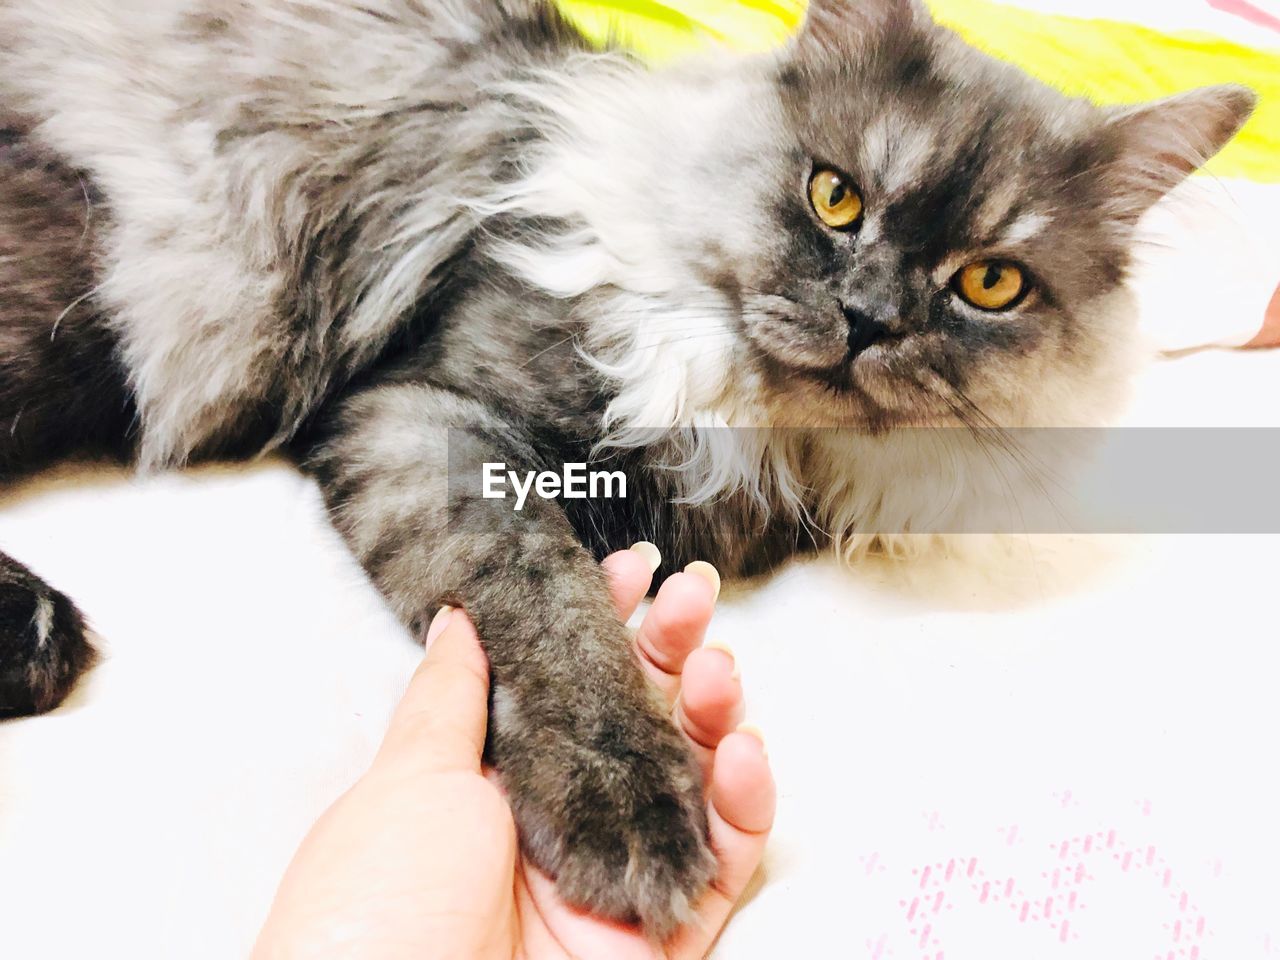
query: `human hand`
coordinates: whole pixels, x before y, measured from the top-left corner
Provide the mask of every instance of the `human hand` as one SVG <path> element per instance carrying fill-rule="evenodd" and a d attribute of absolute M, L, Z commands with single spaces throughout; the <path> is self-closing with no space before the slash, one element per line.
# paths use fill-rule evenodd
<path fill-rule="evenodd" d="M 1266 312 L 1263 329 L 1249 346 L 1258 347 L 1271 347 L 1280 346 L 1280 288 L 1278 286 Z"/>
<path fill-rule="evenodd" d="M 636 635 L 636 651 L 649 677 L 671 704 L 675 721 L 688 734 L 706 775 L 711 841 L 719 860 L 719 878 L 697 906 L 697 919 L 659 947 L 636 929 L 591 916 L 559 899 L 553 882 L 520 856 L 511 810 L 495 776 L 481 768 L 488 702 L 488 665 L 470 620 L 460 611 L 442 611 L 431 627 L 427 654 L 393 717 L 386 739 L 368 773 L 315 824 L 290 865 L 254 951 L 253 960 L 463 958 L 470 960 L 569 960 L 692 960 L 707 954 L 759 863 L 774 816 L 775 788 L 761 739 L 751 732 L 737 732 L 745 711 L 732 654 L 700 645 L 715 604 L 718 577 L 704 563 L 665 582 Z M 628 550 L 605 559 L 619 616 L 629 618 L 647 591 L 652 577 L 644 555 Z"/>

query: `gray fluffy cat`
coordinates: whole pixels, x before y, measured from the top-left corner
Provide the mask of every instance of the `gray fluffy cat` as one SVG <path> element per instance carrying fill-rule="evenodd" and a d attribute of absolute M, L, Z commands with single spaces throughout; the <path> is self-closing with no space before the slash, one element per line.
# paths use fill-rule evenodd
<path fill-rule="evenodd" d="M 1210 88 L 1147 107 L 1108 112 L 1062 96 L 960 43 L 910 0 L 815 0 L 800 37 L 773 56 L 712 55 L 659 70 L 589 47 L 545 2 L 512 0 L 0 0 L 0 477 L 13 478 L 69 456 L 113 454 L 151 468 L 286 449 L 322 484 L 335 524 L 405 624 L 420 632 L 442 601 L 467 607 L 485 640 L 495 679 L 489 752 L 510 793 L 526 850 L 573 901 L 665 935 L 713 876 L 699 775 L 681 738 L 648 692 L 595 560 L 640 538 L 657 542 L 673 569 L 706 558 L 731 576 L 765 570 L 794 553 L 834 543 L 850 552 L 877 530 L 902 529 L 939 494 L 896 427 L 1083 424 L 1105 416 L 1123 390 L 1133 326 L 1123 285 L 1139 216 L 1235 135 L 1255 103 L 1244 88 Z M 0 553 L 0 714 L 25 715 L 57 706 L 93 658 L 81 616 L 67 599 Z M 522 513 L 478 496 L 482 463 L 529 469 L 596 457 L 630 474 L 628 501 L 531 501 Z M 721 426 L 797 428 L 727 433 Z"/>

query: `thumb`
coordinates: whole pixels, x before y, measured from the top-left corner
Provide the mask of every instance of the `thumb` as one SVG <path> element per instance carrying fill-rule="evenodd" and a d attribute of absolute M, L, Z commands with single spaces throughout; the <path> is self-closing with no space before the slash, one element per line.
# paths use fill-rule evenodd
<path fill-rule="evenodd" d="M 489 680 L 488 662 L 472 622 L 463 611 L 444 606 L 433 621 L 427 639 L 427 653 L 394 712 L 389 729 L 375 763 L 375 768 L 390 765 L 414 767 L 432 772 L 460 771 L 479 772 L 487 727 Z"/>

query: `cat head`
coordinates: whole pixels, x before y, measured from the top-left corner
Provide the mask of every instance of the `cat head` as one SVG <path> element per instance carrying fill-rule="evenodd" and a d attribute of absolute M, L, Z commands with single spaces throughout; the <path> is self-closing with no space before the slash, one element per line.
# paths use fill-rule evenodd
<path fill-rule="evenodd" d="M 867 424 L 991 419 L 1007 424 L 1087 418 L 1093 405 L 1105 409 L 1125 372 L 1125 343 L 1134 320 L 1122 294 L 1137 222 L 1145 211 L 1227 143 L 1253 112 L 1254 94 L 1235 86 L 1208 88 L 1140 107 L 1108 111 L 1061 95 L 1014 68 L 979 54 L 907 0 L 814 0 L 803 31 L 775 74 L 790 151 L 774 160 L 772 241 L 752 263 L 733 271 L 745 304 L 743 329 L 771 383 L 803 386 L 804 405 L 823 403 Z"/>
<path fill-rule="evenodd" d="M 790 47 L 766 58 L 712 57 L 641 75 L 624 67 L 587 68 L 557 96 L 540 91 L 536 105 L 555 113 L 547 161 L 524 187 L 536 214 L 577 225 L 540 249 L 510 252 L 526 274 L 561 296 L 590 293 L 600 368 L 619 383 L 612 414 L 639 427 L 659 427 L 707 413 L 749 410 L 750 425 L 839 425 L 877 429 L 901 425 L 1081 423 L 1114 404 L 1126 381 L 1135 319 L 1123 288 L 1141 215 L 1228 142 L 1252 113 L 1256 97 L 1243 87 L 1213 87 L 1132 109 L 1103 109 L 1053 90 L 962 42 L 911 0 L 812 0 L 806 22 Z"/>

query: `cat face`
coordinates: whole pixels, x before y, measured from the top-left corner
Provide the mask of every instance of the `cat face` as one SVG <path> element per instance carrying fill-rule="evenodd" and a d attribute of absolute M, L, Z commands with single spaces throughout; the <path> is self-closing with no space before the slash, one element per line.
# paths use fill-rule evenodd
<path fill-rule="evenodd" d="M 1241 88 L 1214 88 L 1143 109 L 1113 114 L 1055 93 L 1010 67 L 992 61 L 932 25 L 908 3 L 830 3 L 815 4 L 803 35 L 775 75 L 785 149 L 767 156 L 769 204 L 757 211 L 755 256 L 738 255 L 722 263 L 721 283 L 742 305 L 742 332 L 779 421 L 850 424 L 876 428 L 909 423 L 1055 423 L 1087 417 L 1087 406 L 1104 407 L 1120 384 L 1132 319 L 1122 291 L 1136 221 L 1149 206 L 1227 142 L 1250 114 L 1254 98 Z"/>
<path fill-rule="evenodd" d="M 1248 118 L 1256 98 L 1241 87 L 1210 88 L 1146 107 L 1111 112 L 1064 96 L 965 44 L 910 0 L 812 0 L 804 30 L 785 52 L 765 57 L 713 56 L 650 73 L 609 58 L 582 60 L 579 73 L 519 93 L 529 111 L 546 113 L 545 142 L 504 204 L 532 218 L 536 242 L 503 245 L 498 256 L 510 269 L 560 298 L 577 298 L 588 330 L 586 352 L 614 387 L 608 420 L 642 430 L 709 423 L 755 426 L 1042 425 L 1095 424 L 1113 409 L 1128 380 L 1136 323 L 1123 285 L 1137 222 L 1145 211 L 1227 142 Z"/>

